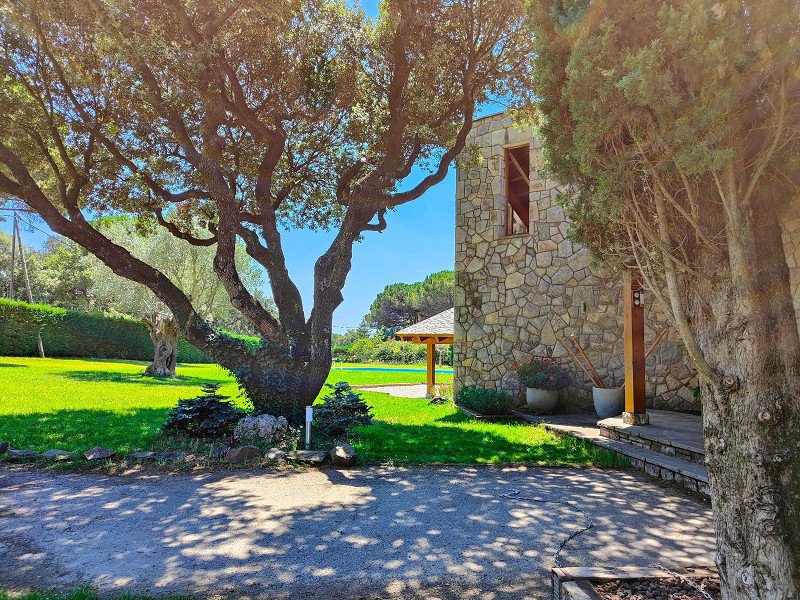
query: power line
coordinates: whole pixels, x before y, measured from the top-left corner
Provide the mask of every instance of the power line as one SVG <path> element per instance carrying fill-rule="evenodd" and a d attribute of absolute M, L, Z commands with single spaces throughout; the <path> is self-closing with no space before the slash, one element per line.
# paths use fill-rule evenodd
<path fill-rule="evenodd" d="M 33 229 L 45 235 L 50 238 L 55 238 L 56 236 L 41 229 L 29 221 L 19 216 L 19 220 L 31 227 Z"/>

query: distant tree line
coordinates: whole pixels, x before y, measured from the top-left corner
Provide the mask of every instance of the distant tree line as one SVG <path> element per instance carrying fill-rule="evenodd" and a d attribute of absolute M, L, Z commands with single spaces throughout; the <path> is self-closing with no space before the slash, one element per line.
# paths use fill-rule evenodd
<path fill-rule="evenodd" d="M 34 302 L 72 310 L 130 316 L 137 319 L 168 310 L 147 287 L 114 274 L 109 267 L 76 243 L 59 235 L 49 238 L 41 250 L 24 246 Z M 194 300 L 199 312 L 214 326 L 236 334 L 253 335 L 257 333 L 251 323 L 236 310 L 213 272 L 213 250 L 174 240 L 165 230 L 149 227 L 146 221 L 123 218 L 109 218 L 96 222 L 96 227 L 138 256 L 154 264 Z M 275 306 L 260 291 L 264 284 L 262 271 L 240 245 L 235 252 L 243 282 L 269 309 Z M 8 298 L 11 284 L 11 236 L 0 231 L 0 296 Z M 14 275 L 17 301 L 24 299 L 21 295 L 23 276 L 21 262 L 17 258 Z"/>
<path fill-rule="evenodd" d="M 410 284 L 398 283 L 388 285 L 376 298 L 359 326 L 342 334 L 332 333 L 333 355 L 336 360 L 366 363 L 374 362 L 406 364 L 418 364 L 426 361 L 426 345 L 400 341 L 393 338 L 397 330 L 435 315 L 453 306 L 454 272 L 445 270 L 429 275 L 422 281 Z M 453 360 L 452 345 L 440 345 L 437 350 L 437 360 L 442 364 L 452 365 Z"/>
<path fill-rule="evenodd" d="M 377 296 L 365 318 L 366 325 L 377 329 L 384 328 L 395 331 L 435 315 L 452 307 L 455 282 L 453 271 L 444 270 L 427 276 L 423 281 L 410 284 L 398 283 L 389 285 Z"/>

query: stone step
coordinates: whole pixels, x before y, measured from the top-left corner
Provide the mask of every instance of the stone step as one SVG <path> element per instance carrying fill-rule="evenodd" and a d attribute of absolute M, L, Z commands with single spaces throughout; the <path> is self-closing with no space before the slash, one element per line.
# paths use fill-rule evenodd
<path fill-rule="evenodd" d="M 542 424 L 550 431 L 586 440 L 598 446 L 609 450 L 628 459 L 634 467 L 662 480 L 673 482 L 692 491 L 709 497 L 708 476 L 705 466 L 689 460 L 663 454 L 651 449 L 620 441 L 616 441 L 601 435 L 599 425 L 588 422 L 568 423 L 569 419 L 553 419 L 560 422 L 548 422 L 548 418 L 544 418 L 513 411 L 516 416 L 534 424 Z"/>
<path fill-rule="evenodd" d="M 619 416 L 597 421 L 601 435 L 612 440 L 659 452 L 665 455 L 705 465 L 705 453 L 701 417 L 693 415 L 664 411 L 650 410 L 648 413 L 651 425 L 639 426 L 625 424 Z"/>

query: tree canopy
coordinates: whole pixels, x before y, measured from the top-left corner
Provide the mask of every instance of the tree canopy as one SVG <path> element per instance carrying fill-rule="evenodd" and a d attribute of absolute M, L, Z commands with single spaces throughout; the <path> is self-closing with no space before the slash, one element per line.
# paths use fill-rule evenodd
<path fill-rule="evenodd" d="M 430 317 L 452 307 L 454 302 L 453 295 L 455 284 L 454 272 L 445 270 L 429 275 L 422 281 L 411 284 L 399 283 L 388 285 L 374 300 L 365 319 L 368 325 L 376 329 L 396 330 Z"/>
<path fill-rule="evenodd" d="M 172 311 L 185 338 L 233 371 L 257 407 L 284 412 L 315 397 L 329 371 L 332 319 L 351 265 L 352 244 L 368 233 L 386 229 L 388 209 L 419 198 L 444 178 L 452 161 L 463 151 L 475 112 L 489 100 L 525 104 L 531 65 L 531 42 L 522 0 L 390 0 L 382 4 L 380 18 L 370 20 L 343 0 L 289 0 L 285 2 L 214 0 L 95 0 L 76 4 L 60 0 L 16 1 L 0 11 L 0 111 L 7 126 L 0 133 L 0 192 L 33 208 L 55 231 L 81 244 L 118 274 L 147 286 Z M 153 220 L 176 238 L 214 248 L 214 271 L 233 304 L 267 342 L 255 354 L 235 339 L 220 337 L 199 314 L 190 298 L 164 274 L 108 238 L 86 218 L 89 213 L 96 217 L 122 213 Z M 334 228 L 337 235 L 314 267 L 314 305 L 308 312 L 287 268 L 280 232 L 287 227 Z M 235 261 L 236 239 L 244 241 L 248 253 L 266 269 L 278 315 L 274 317 L 243 283 Z M 425 176 L 409 186 L 406 181 L 416 166 Z M 191 229 L 195 224 L 209 232 L 201 239 Z"/>

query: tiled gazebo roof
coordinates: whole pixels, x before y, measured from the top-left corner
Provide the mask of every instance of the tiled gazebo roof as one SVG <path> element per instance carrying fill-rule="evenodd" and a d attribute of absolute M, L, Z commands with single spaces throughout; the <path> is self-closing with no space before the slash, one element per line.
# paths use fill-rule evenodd
<path fill-rule="evenodd" d="M 450 308 L 429 318 L 407 327 L 401 330 L 396 333 L 397 337 L 405 341 L 411 341 L 417 343 L 429 343 L 448 344 L 453 343 L 454 329 L 454 308 Z"/>

